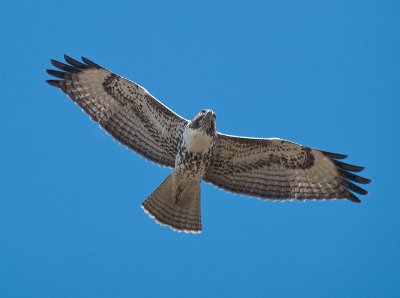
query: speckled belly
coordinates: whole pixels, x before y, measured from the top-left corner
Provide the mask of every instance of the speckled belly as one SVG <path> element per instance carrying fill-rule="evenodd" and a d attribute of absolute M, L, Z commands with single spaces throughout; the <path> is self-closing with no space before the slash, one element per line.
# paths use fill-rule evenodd
<path fill-rule="evenodd" d="M 211 159 L 212 150 L 208 150 L 205 152 L 199 152 L 195 153 L 188 151 L 183 145 L 175 161 L 174 177 L 178 190 L 178 191 L 182 191 L 188 187 L 194 182 L 199 182 L 203 177 Z"/>

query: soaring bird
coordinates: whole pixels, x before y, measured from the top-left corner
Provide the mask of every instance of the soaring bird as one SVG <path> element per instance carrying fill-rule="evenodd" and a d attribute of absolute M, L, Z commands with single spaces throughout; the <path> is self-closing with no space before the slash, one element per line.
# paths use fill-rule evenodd
<path fill-rule="evenodd" d="M 200 204 L 200 184 L 201 180 L 231 192 L 273 200 L 305 200 L 346 199 L 358 203 L 359 199 L 354 193 L 365 195 L 367 191 L 353 183 L 368 184 L 371 180 L 359 176 L 353 173 L 363 171 L 363 167 L 352 165 L 341 161 L 346 155 L 327 152 L 304 146 L 290 141 L 274 138 L 252 138 L 228 135 L 216 131 L 216 115 L 212 110 L 206 109 L 199 112 L 193 120 L 188 120 L 180 116 L 165 106 L 141 86 L 110 71 L 82 56 L 82 63 L 64 54 L 66 63 L 50 60 L 58 70 L 46 69 L 47 73 L 59 79 L 46 81 L 51 85 L 61 89 L 95 121 L 115 139 L 142 156 L 156 163 L 172 168 L 172 172 L 161 184 L 142 204 L 143 210 L 159 224 L 168 226 L 176 231 L 198 233 L 202 231 Z"/>

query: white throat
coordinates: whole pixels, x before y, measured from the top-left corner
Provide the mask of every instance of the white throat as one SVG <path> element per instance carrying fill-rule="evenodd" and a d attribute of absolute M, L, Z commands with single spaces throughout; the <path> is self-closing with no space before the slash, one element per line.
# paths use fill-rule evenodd
<path fill-rule="evenodd" d="M 212 137 L 207 135 L 204 131 L 198 130 L 193 129 L 187 126 L 183 133 L 183 138 L 188 151 L 195 153 L 203 152 L 207 151 L 210 147 L 212 143 Z"/>

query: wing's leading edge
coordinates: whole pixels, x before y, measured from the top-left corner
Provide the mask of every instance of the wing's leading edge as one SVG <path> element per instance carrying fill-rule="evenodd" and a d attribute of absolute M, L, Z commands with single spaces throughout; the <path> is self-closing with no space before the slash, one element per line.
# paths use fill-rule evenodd
<path fill-rule="evenodd" d="M 275 199 L 279 200 L 296 199 L 300 200 L 315 199 L 348 199 L 354 202 L 361 202 L 354 193 L 365 195 L 367 191 L 353 183 L 366 184 L 372 181 L 356 175 L 351 172 L 360 172 L 365 168 L 348 164 L 337 160 L 347 158 L 345 155 L 321 151 L 303 146 L 292 142 L 279 139 L 262 139 L 231 136 L 219 133 L 211 164 L 206 173 L 204 180 L 226 190 L 237 193 L 254 196 L 265 199 Z"/>
<path fill-rule="evenodd" d="M 50 60 L 53 65 L 60 70 L 46 69 L 47 73 L 59 79 L 56 80 L 47 80 L 47 83 L 60 89 L 65 93 L 89 115 L 91 119 L 97 122 L 112 136 L 120 142 L 149 160 L 170 167 L 174 167 L 180 133 L 187 121 L 161 103 L 142 87 L 102 67 L 86 58 L 82 57 L 82 63 L 64 54 L 66 63 Z"/>

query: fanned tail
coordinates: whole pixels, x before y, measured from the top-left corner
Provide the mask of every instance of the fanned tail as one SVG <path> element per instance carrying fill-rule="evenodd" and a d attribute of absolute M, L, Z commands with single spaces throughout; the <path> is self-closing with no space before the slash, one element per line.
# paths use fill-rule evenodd
<path fill-rule="evenodd" d="M 181 232 L 199 233 L 202 231 L 200 209 L 200 181 L 194 183 L 179 195 L 178 200 L 176 193 L 171 173 L 164 181 L 142 204 L 144 211 L 158 223 L 162 225 L 166 225 L 176 231 Z"/>

